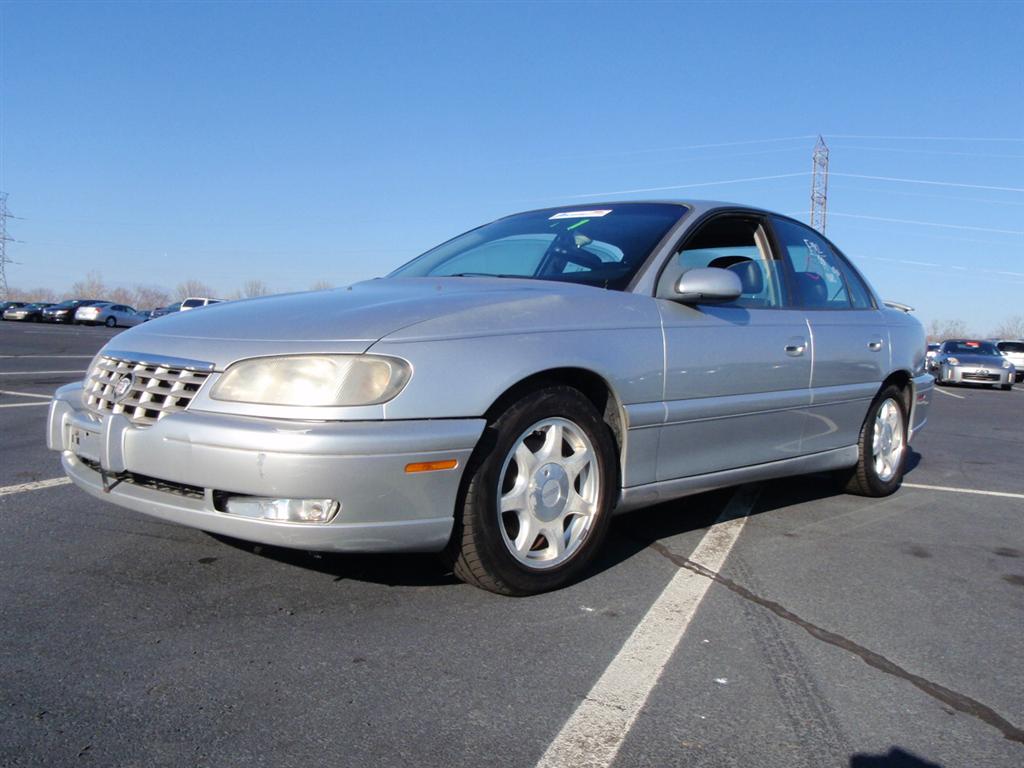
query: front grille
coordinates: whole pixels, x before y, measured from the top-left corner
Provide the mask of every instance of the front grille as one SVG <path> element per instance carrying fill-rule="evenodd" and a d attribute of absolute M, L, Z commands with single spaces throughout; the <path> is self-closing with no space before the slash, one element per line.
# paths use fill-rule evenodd
<path fill-rule="evenodd" d="M 84 396 L 87 407 L 100 414 L 123 414 L 138 426 L 149 426 L 169 414 L 185 410 L 210 373 L 175 367 L 124 360 L 103 356 L 94 364 L 85 382 Z M 116 388 L 127 375 L 131 377 L 127 390 L 118 395 Z"/>
<path fill-rule="evenodd" d="M 964 372 L 960 375 L 963 380 L 976 381 L 998 381 L 1001 379 L 1001 375 L 997 373 L 981 372 L 983 373 L 969 372 Z"/>
<path fill-rule="evenodd" d="M 201 487 L 170 481 L 130 472 L 122 472 L 118 473 L 108 473 L 107 477 L 112 486 L 122 482 L 148 489 L 190 498 L 201 500 L 205 498 L 205 490 Z M 95 472 L 102 472 L 101 465 L 97 462 L 79 457 L 79 461 Z"/>

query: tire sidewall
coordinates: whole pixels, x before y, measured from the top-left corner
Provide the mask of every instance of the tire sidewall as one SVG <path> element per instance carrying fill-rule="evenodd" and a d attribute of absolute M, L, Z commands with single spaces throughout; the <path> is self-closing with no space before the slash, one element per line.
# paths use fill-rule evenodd
<path fill-rule="evenodd" d="M 909 451 L 908 434 L 908 417 L 902 391 L 893 385 L 882 390 L 872 403 L 862 430 L 860 449 L 864 477 L 873 495 L 884 496 L 895 492 L 901 485 Z M 902 437 L 903 448 L 896 472 L 890 480 L 884 481 L 880 479 L 874 468 L 873 449 L 874 424 L 881 406 L 888 400 L 892 400 L 898 409 L 902 423 Z"/>
<path fill-rule="evenodd" d="M 551 387 L 528 395 L 513 404 L 489 429 L 491 439 L 470 481 L 473 486 L 472 505 L 464 511 L 473 516 L 478 551 L 485 556 L 494 575 L 516 593 L 529 594 L 556 589 L 574 580 L 589 564 L 598 550 L 610 523 L 612 507 L 618 491 L 618 463 L 615 459 L 615 445 L 608 427 L 588 400 L 578 391 L 568 387 Z M 601 476 L 596 518 L 576 553 L 564 563 L 544 571 L 530 569 L 518 561 L 508 549 L 501 531 L 497 509 L 500 476 L 507 456 L 525 432 L 538 422 L 548 418 L 564 418 L 574 423 L 585 432 L 593 445 Z"/>

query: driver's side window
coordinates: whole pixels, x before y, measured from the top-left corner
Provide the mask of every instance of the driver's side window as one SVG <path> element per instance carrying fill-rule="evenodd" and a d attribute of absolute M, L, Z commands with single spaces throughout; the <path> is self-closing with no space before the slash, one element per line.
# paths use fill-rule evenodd
<path fill-rule="evenodd" d="M 661 298 L 673 298 L 679 278 L 691 269 L 709 267 L 725 269 L 736 273 L 743 289 L 740 297 L 726 305 L 751 308 L 781 307 L 781 273 L 778 262 L 771 257 L 764 228 L 757 217 L 731 215 L 717 217 L 704 224 L 684 241 L 680 250 L 671 257 L 658 282 L 657 296 Z"/>

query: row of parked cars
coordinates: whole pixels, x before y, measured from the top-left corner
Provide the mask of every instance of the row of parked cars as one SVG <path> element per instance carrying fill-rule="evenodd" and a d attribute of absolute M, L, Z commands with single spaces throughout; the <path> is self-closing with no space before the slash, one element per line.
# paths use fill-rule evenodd
<path fill-rule="evenodd" d="M 57 303 L 8 301 L 0 303 L 0 316 L 5 320 L 36 322 L 69 323 L 92 325 L 104 325 L 108 327 L 132 327 L 151 319 L 175 312 L 195 309 L 222 301 L 205 297 L 190 297 L 169 306 L 147 311 L 137 310 L 130 306 L 108 301 L 88 299 L 72 299 Z"/>
<path fill-rule="evenodd" d="M 1011 390 L 1014 383 L 1024 380 L 1024 340 L 992 340 L 950 339 L 939 343 L 929 343 L 926 354 L 928 371 L 933 375 L 937 384 L 971 384 L 987 386 L 999 386 L 1004 390 Z"/>

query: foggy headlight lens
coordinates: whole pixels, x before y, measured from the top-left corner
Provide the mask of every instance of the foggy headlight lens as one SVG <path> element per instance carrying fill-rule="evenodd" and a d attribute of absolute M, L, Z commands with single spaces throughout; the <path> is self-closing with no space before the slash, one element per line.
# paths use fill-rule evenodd
<path fill-rule="evenodd" d="M 959 365 L 959 361 L 957 358 L 953 357 L 948 357 L 946 360 L 947 364 L 954 366 Z"/>
<path fill-rule="evenodd" d="M 219 379 L 210 396 L 215 400 L 291 406 L 359 406 L 383 403 L 395 397 L 408 382 L 411 372 L 409 365 L 398 358 L 368 355 L 306 355 L 245 360 L 231 365 Z"/>

